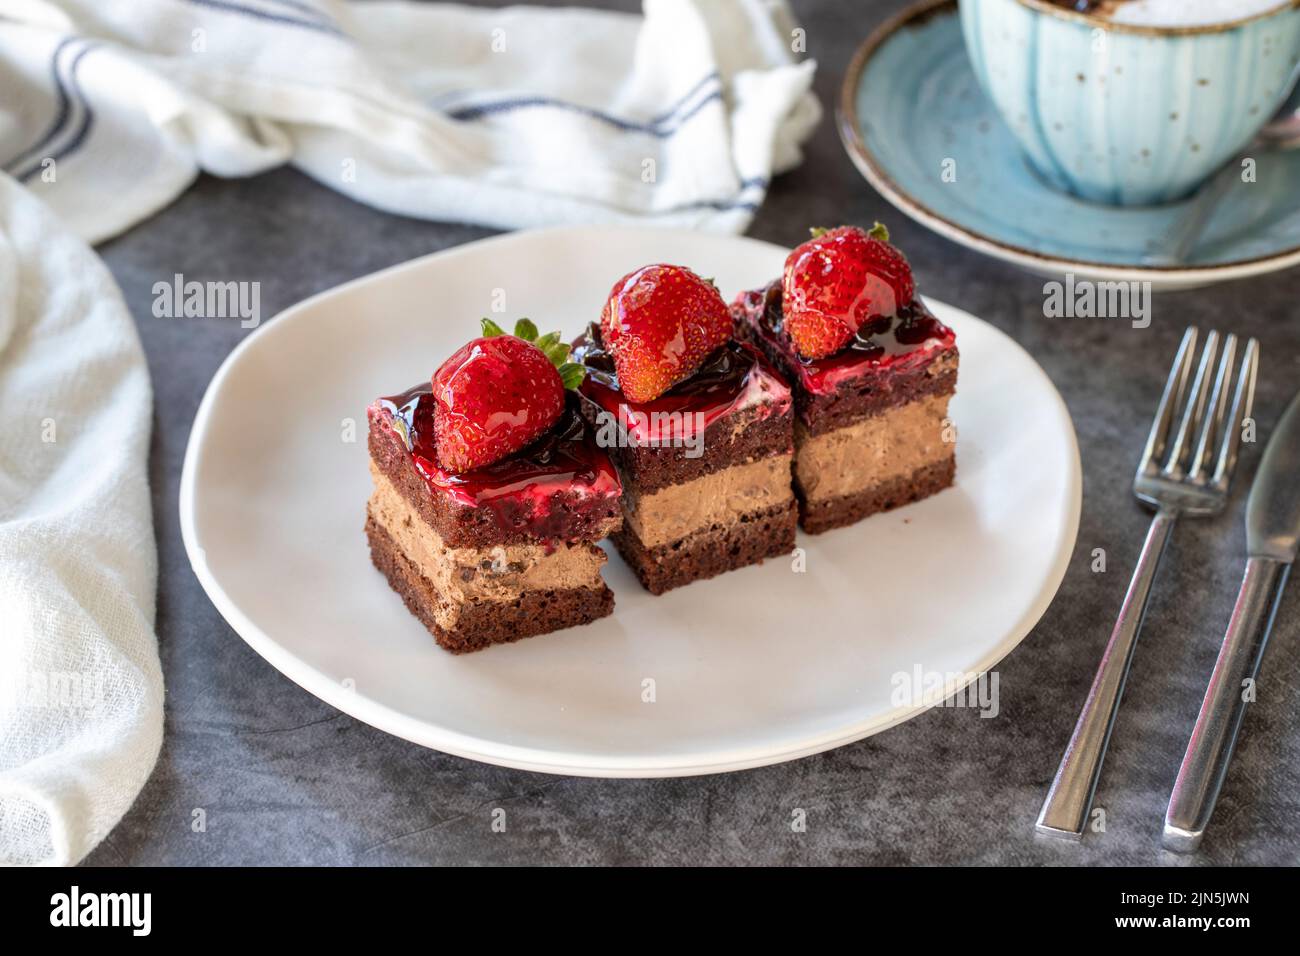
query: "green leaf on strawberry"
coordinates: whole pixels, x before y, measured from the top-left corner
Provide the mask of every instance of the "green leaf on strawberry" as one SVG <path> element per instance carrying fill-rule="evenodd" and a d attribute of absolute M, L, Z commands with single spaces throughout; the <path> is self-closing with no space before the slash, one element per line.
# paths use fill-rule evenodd
<path fill-rule="evenodd" d="M 535 323 L 526 317 L 518 319 L 515 324 L 513 333 L 508 333 L 492 319 L 484 317 L 481 321 L 483 337 L 488 338 L 507 335 L 512 335 L 537 347 L 560 373 L 565 382 L 565 388 L 575 388 L 581 384 L 586 372 L 585 366 L 569 363 L 570 346 L 562 340 L 561 333 L 557 330 L 541 335 Z"/>
<path fill-rule="evenodd" d="M 548 348 L 544 348 L 543 351 L 556 367 L 560 368 L 567 362 L 570 352 L 570 347 L 564 343 L 558 343 Z"/>
<path fill-rule="evenodd" d="M 564 362 L 557 367 L 562 381 L 566 389 L 576 389 L 581 385 L 587 374 L 586 366 L 578 363 Z"/>

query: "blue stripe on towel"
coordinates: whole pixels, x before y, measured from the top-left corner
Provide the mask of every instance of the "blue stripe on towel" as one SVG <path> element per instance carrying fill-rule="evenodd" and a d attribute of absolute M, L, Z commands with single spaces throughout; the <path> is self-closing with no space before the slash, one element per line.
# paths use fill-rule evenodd
<path fill-rule="evenodd" d="M 88 43 L 73 60 L 69 68 L 69 80 L 73 96 L 83 106 L 83 116 L 71 140 L 53 155 L 54 160 L 62 159 L 79 148 L 89 134 L 94 122 L 94 113 L 82 90 L 77 73 L 79 65 L 84 56 L 98 45 L 97 43 Z"/>
<path fill-rule="evenodd" d="M 94 114 L 86 100 L 77 77 L 77 71 L 83 57 L 99 44 L 87 43 L 74 57 L 68 68 L 68 82 L 72 101 L 82 107 L 82 117 L 71 139 L 48 156 L 41 156 L 37 164 L 15 177 L 21 182 L 29 181 L 43 170 L 46 158 L 58 162 L 77 150 L 87 137 L 94 123 Z"/>
<path fill-rule="evenodd" d="M 27 182 L 43 171 L 46 160 L 61 160 L 79 148 L 89 134 L 94 122 L 94 114 L 81 89 L 77 74 L 80 63 L 86 54 L 100 44 L 88 42 L 75 54 L 68 65 L 66 83 L 59 69 L 60 55 L 76 38 L 69 38 L 59 44 L 52 57 L 53 69 L 52 76 L 60 104 L 55 121 L 41 140 L 7 165 L 6 170 L 20 182 Z M 47 152 L 46 148 L 55 142 L 63 133 L 77 106 L 81 107 L 81 118 L 70 139 L 58 149 Z"/>
<path fill-rule="evenodd" d="M 333 24 L 333 19 L 311 2 L 305 2 L 305 0 L 267 0 L 267 2 L 299 11 L 322 21 Z"/>
<path fill-rule="evenodd" d="M 721 77 L 717 71 L 713 71 L 699 80 L 686 94 L 679 98 L 675 104 L 663 113 L 653 118 L 650 122 L 657 125 L 667 122 L 698 94 L 702 89 L 714 81 L 721 82 Z"/>
<path fill-rule="evenodd" d="M 79 38 L 67 37 L 58 44 L 51 57 L 51 80 L 58 99 L 58 106 L 54 120 L 40 140 L 14 157 L 4 165 L 5 171 L 12 174 L 16 168 L 28 162 L 42 150 L 60 133 L 67 122 L 71 111 L 71 100 L 60 76 L 59 63 L 61 53 Z"/>
<path fill-rule="evenodd" d="M 280 14 L 243 5 L 232 0 L 184 0 L 191 4 L 271 22 L 314 30 L 341 38 L 346 38 L 346 34 L 331 21 L 323 19 L 306 19 Z M 317 17 L 321 16 L 320 12 L 312 10 Z"/>
<path fill-rule="evenodd" d="M 759 208 L 759 203 L 751 201 L 727 200 L 701 200 L 674 207 L 667 212 L 675 212 L 706 208 L 718 211 L 726 211 L 741 209 L 756 213 Z"/>
<path fill-rule="evenodd" d="M 760 196 L 757 200 L 746 200 L 739 197 L 744 193 L 752 189 L 766 190 L 770 181 L 765 177 L 751 177 L 741 181 L 740 193 L 735 197 L 727 199 L 713 200 L 698 200 L 673 207 L 660 214 L 668 214 L 696 209 L 711 209 L 717 211 L 727 211 L 735 209 L 741 209 L 753 212 L 757 212 L 764 196 Z"/>
<path fill-rule="evenodd" d="M 585 116 L 626 132 L 638 132 L 664 139 L 672 135 L 706 106 L 722 99 L 721 80 L 715 71 L 699 81 L 670 109 L 647 121 L 629 120 L 580 104 L 545 96 L 528 96 L 450 109 L 446 114 L 449 118 L 459 121 L 477 120 L 486 116 L 539 107 L 558 109 Z M 700 92 L 716 81 L 718 88 L 697 99 Z"/>

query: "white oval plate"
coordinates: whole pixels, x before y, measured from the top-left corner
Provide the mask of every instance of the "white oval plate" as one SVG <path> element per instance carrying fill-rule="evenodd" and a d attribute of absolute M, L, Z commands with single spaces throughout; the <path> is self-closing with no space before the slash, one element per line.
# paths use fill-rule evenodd
<path fill-rule="evenodd" d="M 798 574 L 791 559 L 773 560 L 656 597 L 646 593 L 615 554 L 604 572 L 618 602 L 612 618 L 462 657 L 442 652 L 370 563 L 362 529 L 368 491 L 365 406 L 377 396 L 397 392 L 428 376 L 504 294 L 507 320 L 527 314 L 543 329 L 575 334 L 598 312 L 614 280 L 647 261 L 681 262 L 714 279 L 727 297 L 779 274 L 787 250 L 756 240 L 660 230 L 577 227 L 505 235 L 415 260 L 312 297 L 257 330 L 227 358 L 207 390 L 192 430 L 181 481 L 180 514 L 185 547 L 198 578 L 225 620 L 267 661 L 314 695 L 360 720 L 424 746 L 478 760 L 532 770 L 594 776 L 672 776 L 738 770 L 823 751 L 876 733 L 933 705 L 1015 648 L 1043 613 L 1060 583 L 1077 533 L 1081 482 L 1076 438 L 1064 403 L 1040 367 L 1012 339 L 978 319 L 936 301 L 933 310 L 956 330 L 962 357 L 958 393 L 950 409 L 959 431 L 957 485 L 923 502 L 822 536 L 799 536 L 806 570 Z M 919 669 L 949 675 L 944 692 L 898 702 L 895 675 Z"/>

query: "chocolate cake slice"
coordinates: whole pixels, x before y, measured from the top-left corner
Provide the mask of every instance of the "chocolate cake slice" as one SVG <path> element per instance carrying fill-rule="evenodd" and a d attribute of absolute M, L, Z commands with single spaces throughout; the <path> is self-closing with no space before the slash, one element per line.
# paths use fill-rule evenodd
<path fill-rule="evenodd" d="M 596 431 L 599 444 L 608 449 L 623 482 L 623 527 L 611 539 L 646 588 L 655 594 L 794 550 L 797 515 L 790 481 L 793 445 L 791 393 L 768 363 L 751 345 L 733 341 L 715 350 L 695 373 L 649 403 L 630 402 L 620 390 L 613 362 L 603 346 L 600 326 L 594 323 L 573 346 L 572 359 L 587 366 L 588 376 L 580 388 L 583 415 Z"/>
<path fill-rule="evenodd" d="M 800 356 L 782 326 L 782 284 L 778 280 L 764 288 L 741 294 L 732 306 L 738 329 L 760 348 L 792 384 L 795 412 L 795 483 L 802 527 L 812 534 L 851 524 L 869 515 L 923 499 L 952 485 L 955 474 L 955 434 L 948 419 L 948 403 L 956 388 L 959 356 L 953 332 L 930 313 L 918 296 L 893 314 L 868 320 L 844 349 L 827 357 L 810 361 Z"/>
<path fill-rule="evenodd" d="M 368 408 L 370 467 L 375 486 L 367 507 L 366 532 L 373 562 L 442 647 L 457 654 L 593 621 L 613 612 L 613 596 L 600 575 L 607 555 L 594 543 L 621 526 L 619 479 L 607 454 L 597 446 L 574 393 L 566 393 L 564 410 L 555 426 L 523 450 L 492 464 L 456 474 L 441 467 L 434 446 L 435 404 L 429 382 L 401 394 L 377 400 Z"/>

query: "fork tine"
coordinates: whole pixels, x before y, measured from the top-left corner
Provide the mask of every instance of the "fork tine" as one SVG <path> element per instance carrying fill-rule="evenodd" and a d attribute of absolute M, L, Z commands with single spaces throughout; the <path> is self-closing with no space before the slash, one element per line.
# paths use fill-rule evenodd
<path fill-rule="evenodd" d="M 1182 463 L 1192 430 L 1198 426 L 1203 417 L 1208 389 L 1208 380 L 1217 350 L 1218 331 L 1210 331 L 1206 337 L 1198 369 L 1192 389 L 1185 403 L 1179 428 L 1168 453 L 1162 473 L 1168 477 L 1178 477 L 1182 472 Z"/>
<path fill-rule="evenodd" d="M 1152 463 L 1163 455 L 1172 420 L 1185 392 L 1199 330 L 1194 326 L 1189 326 L 1186 330 L 1166 382 L 1138 468 L 1139 473 L 1145 471 Z"/>
<path fill-rule="evenodd" d="M 1237 461 L 1244 421 L 1251 416 L 1257 375 L 1259 346 L 1256 338 L 1250 338 L 1244 351 L 1236 390 L 1229 415 L 1225 424 L 1225 429 L 1213 479 L 1215 485 L 1225 489 L 1230 480 Z"/>
<path fill-rule="evenodd" d="M 1234 372 L 1234 362 L 1236 354 L 1237 338 L 1234 334 L 1227 334 L 1212 391 L 1199 432 L 1188 472 L 1189 479 L 1198 479 L 1206 462 L 1207 452 L 1217 435 L 1221 435 L 1227 406 L 1228 393 L 1231 388 Z"/>

